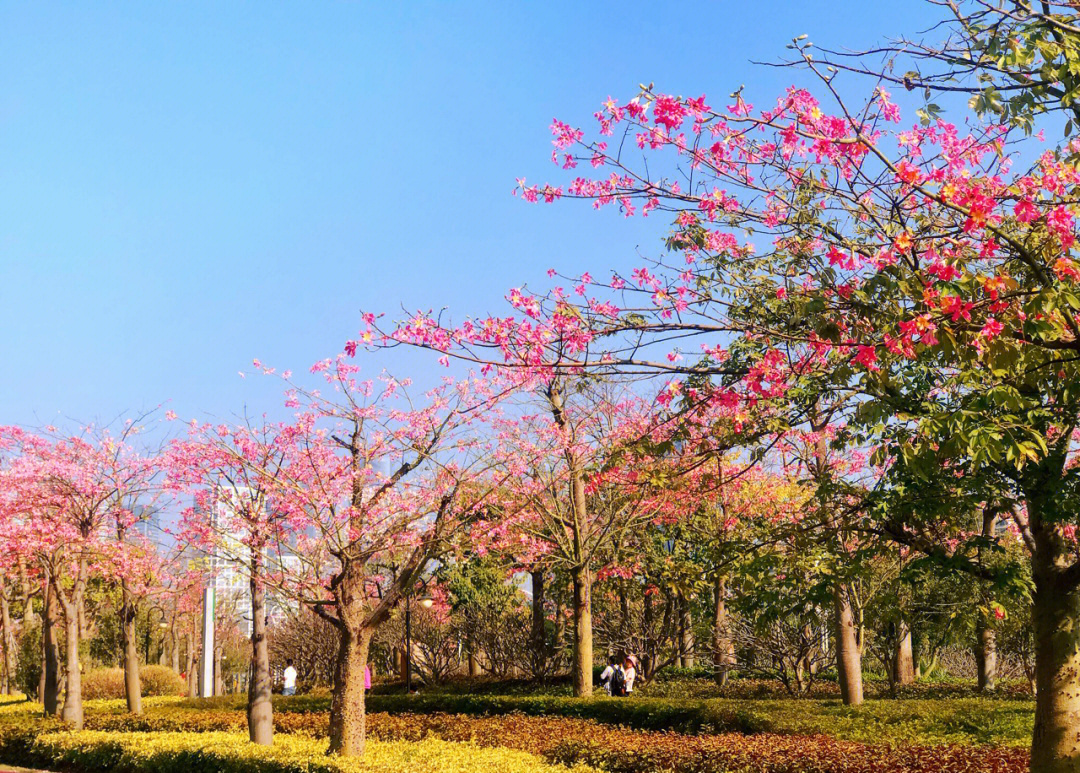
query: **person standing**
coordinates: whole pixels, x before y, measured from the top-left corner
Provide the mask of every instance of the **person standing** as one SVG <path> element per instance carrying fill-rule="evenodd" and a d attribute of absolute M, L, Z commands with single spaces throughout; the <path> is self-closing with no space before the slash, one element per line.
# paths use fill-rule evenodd
<path fill-rule="evenodd" d="M 637 660 L 633 654 L 626 656 L 622 668 L 624 687 L 623 695 L 628 696 L 632 694 L 635 678 L 636 680 Z"/>
<path fill-rule="evenodd" d="M 610 655 L 608 663 L 600 675 L 600 684 L 609 696 L 614 695 L 613 688 L 613 684 L 616 671 L 620 670 L 619 658 L 614 655 Z"/>
<path fill-rule="evenodd" d="M 283 673 L 284 682 L 283 695 L 288 696 L 295 695 L 297 678 L 298 674 L 293 664 L 292 658 L 286 660 L 286 667 Z"/>

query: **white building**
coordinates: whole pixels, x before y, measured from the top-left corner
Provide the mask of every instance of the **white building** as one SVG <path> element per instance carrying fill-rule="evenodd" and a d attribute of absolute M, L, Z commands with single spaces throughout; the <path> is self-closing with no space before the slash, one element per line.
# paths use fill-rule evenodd
<path fill-rule="evenodd" d="M 217 536 L 216 546 L 209 556 L 209 567 L 212 574 L 217 608 L 229 608 L 242 632 L 249 637 L 252 633 L 253 623 L 249 576 L 252 550 L 245 543 L 246 528 L 243 521 L 236 513 L 235 504 L 220 495 L 215 501 L 211 522 L 213 530 Z M 284 617 L 287 612 L 298 607 L 298 603 L 270 590 L 267 595 L 267 621 L 271 623 Z M 294 572 L 300 569 L 299 557 L 292 555 L 282 555 L 279 561 L 276 555 L 267 553 L 265 565 L 270 574 L 277 574 L 280 570 Z M 232 491 L 229 499 L 247 494 L 245 490 Z"/>

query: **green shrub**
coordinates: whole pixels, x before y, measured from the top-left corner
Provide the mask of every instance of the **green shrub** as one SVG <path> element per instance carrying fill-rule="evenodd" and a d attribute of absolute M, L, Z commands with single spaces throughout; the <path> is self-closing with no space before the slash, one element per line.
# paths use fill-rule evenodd
<path fill-rule="evenodd" d="M 367 698 L 367 706 L 370 711 L 429 713 L 441 712 L 481 715 L 517 712 L 527 715 L 553 715 L 583 719 L 647 730 L 671 730 L 684 733 L 761 732 L 771 728 L 768 715 L 741 708 L 718 705 L 714 702 L 681 700 L 596 697 L 589 699 L 555 696 L 435 695 L 420 694 L 409 696 L 372 695 Z"/>
<path fill-rule="evenodd" d="M 82 689 L 84 700 L 105 699 L 119 699 L 124 697 L 124 672 L 122 668 L 99 668 L 90 670 L 83 675 Z M 178 696 L 184 693 L 186 687 L 183 680 L 170 668 L 158 665 L 151 665 L 140 668 L 141 692 L 143 696 Z"/>

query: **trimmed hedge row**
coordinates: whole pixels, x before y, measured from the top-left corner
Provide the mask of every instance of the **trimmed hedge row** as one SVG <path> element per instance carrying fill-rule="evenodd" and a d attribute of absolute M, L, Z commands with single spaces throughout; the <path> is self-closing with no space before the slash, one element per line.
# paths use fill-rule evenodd
<path fill-rule="evenodd" d="M 246 735 L 234 733 L 139 733 L 83 731 L 44 733 L 35 737 L 5 738 L 0 750 L 0 756 L 14 763 L 90 773 L 472 773 L 594 773 L 588 766 L 551 764 L 525 752 L 504 748 L 481 748 L 473 744 L 447 742 L 432 738 L 417 742 L 369 742 L 363 759 L 326 756 L 326 742 L 302 736 L 279 736 L 271 748 L 248 743 Z"/>
<path fill-rule="evenodd" d="M 585 700 L 554 696 L 456 696 L 423 694 L 410 696 L 368 696 L 368 712 L 422 714 L 445 713 L 481 716 L 515 713 L 584 719 L 641 730 L 673 730 L 691 734 L 737 732 L 750 734 L 769 732 L 791 735 L 826 735 L 857 742 L 931 745 L 948 743 L 1029 746 L 1032 730 L 1033 708 L 1028 702 L 981 699 L 870 701 L 859 707 L 845 707 L 838 701 L 773 700 L 763 701 L 662 699 L 638 697 L 627 699 L 596 698 Z M 136 730 L 192 729 L 192 722 L 203 722 L 206 729 L 243 728 L 243 696 L 201 700 L 148 699 L 145 703 L 151 719 L 137 721 Z M 313 727 L 325 722 L 330 700 L 313 695 L 274 699 L 276 723 L 283 732 L 310 727 L 301 715 L 320 714 Z M 122 701 L 88 704 L 88 724 L 100 713 L 124 713 Z M 157 719 L 161 712 L 188 712 L 189 720 Z M 210 710 L 232 713 L 228 725 Z"/>
<path fill-rule="evenodd" d="M 531 716 L 556 716 L 590 720 L 644 730 L 670 730 L 690 734 L 731 732 L 750 733 L 765 732 L 774 728 L 769 716 L 761 711 L 723 706 L 705 701 L 595 697 L 588 700 L 557 696 L 437 695 L 420 694 L 408 696 L 372 695 L 367 698 L 367 708 L 374 712 L 431 714 L 438 713 L 481 715 L 499 715 L 515 712 Z"/>
<path fill-rule="evenodd" d="M 944 746 L 869 744 L 838 740 L 824 735 L 781 735 L 766 733 L 751 736 L 735 733 L 693 736 L 669 732 L 636 731 L 602 725 L 592 720 L 518 714 L 482 717 L 444 714 L 397 714 L 374 713 L 368 716 L 369 737 L 386 742 L 425 742 L 433 738 L 453 742 L 466 742 L 485 749 L 508 748 L 567 765 L 585 764 L 612 773 L 650 773 L 659 769 L 673 773 L 885 773 L 921 773 L 929 770 L 974 773 L 1020 773 L 1027 770 L 1030 758 L 1023 748 L 948 745 Z M 164 721 L 209 729 L 213 723 L 243 726 L 243 715 L 237 712 L 177 710 L 163 716 L 138 718 L 113 714 L 94 718 L 137 738 L 130 730 Z M 320 712 L 278 714 L 274 720 L 280 733 L 274 743 L 291 743 L 289 732 L 325 737 L 328 717 Z M 207 732 L 204 737 L 212 738 L 221 733 Z"/>
<path fill-rule="evenodd" d="M 365 700 L 368 712 L 427 714 L 436 713 L 463 714 L 484 716 L 519 713 L 531 716 L 556 716 L 590 720 L 645 730 L 672 730 L 685 733 L 705 733 L 728 732 L 756 733 L 775 729 L 769 712 L 761 708 L 738 707 L 716 701 L 657 698 L 623 698 L 595 697 L 587 699 L 551 695 L 421 694 L 411 695 L 368 694 Z M 324 696 L 297 696 L 274 699 L 274 714 L 324 712 L 329 711 L 330 699 Z M 173 704 L 191 710 L 242 710 L 243 697 L 231 697 L 183 701 Z"/>

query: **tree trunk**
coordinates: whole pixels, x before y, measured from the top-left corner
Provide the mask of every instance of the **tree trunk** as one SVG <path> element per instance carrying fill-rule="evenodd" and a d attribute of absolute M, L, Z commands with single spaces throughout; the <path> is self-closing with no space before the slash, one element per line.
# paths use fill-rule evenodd
<path fill-rule="evenodd" d="M 272 745 L 273 737 L 272 687 L 266 629 L 266 598 L 260 570 L 261 552 L 253 549 L 250 583 L 253 621 L 251 639 L 251 671 L 252 677 L 249 683 L 247 718 L 250 742 L 267 746 Z M 213 652 L 208 655 L 213 658 Z"/>
<path fill-rule="evenodd" d="M 995 633 L 983 612 L 977 614 L 975 656 L 977 667 L 977 680 L 979 692 L 989 692 L 995 689 L 997 665 L 997 654 Z M 991 507 L 983 507 L 982 536 L 988 540 L 993 540 L 997 518 L 996 510 Z M 981 589 L 983 600 L 983 606 L 989 606 L 993 600 L 991 589 L 984 585 Z M 978 550 L 978 559 L 982 566 L 983 552 L 981 545 Z"/>
<path fill-rule="evenodd" d="M 898 634 L 895 668 L 895 683 L 899 685 L 909 685 L 915 681 L 915 668 L 912 645 L 912 636 L 910 628 L 905 621 L 901 620 L 898 624 Z"/>
<path fill-rule="evenodd" d="M 329 734 L 330 738 L 329 753 L 345 756 L 358 756 L 364 753 L 366 731 L 364 675 L 372 632 L 365 627 L 353 632 L 346 624 L 342 623 L 338 626 L 340 641 L 334 676 L 334 688 L 331 708 Z"/>
<path fill-rule="evenodd" d="M 223 657 L 223 649 L 219 645 L 215 650 L 214 666 L 215 682 L 214 695 L 225 695 L 225 681 L 222 667 Z"/>
<path fill-rule="evenodd" d="M 653 598 L 647 586 L 643 596 L 643 632 L 644 650 L 642 654 L 642 666 L 643 676 L 646 681 L 651 680 L 655 669 L 654 649 L 652 631 L 654 621 Z"/>
<path fill-rule="evenodd" d="M 56 628 L 58 621 L 57 603 L 50 582 L 46 580 L 44 592 L 44 606 L 42 618 L 42 632 L 43 662 L 41 680 L 39 687 L 40 701 L 44 707 L 45 714 L 49 716 L 59 716 L 59 648 L 56 636 Z"/>
<path fill-rule="evenodd" d="M 566 645 L 566 617 L 563 604 L 557 600 L 555 608 L 554 655 L 561 660 L 565 653 Z"/>
<path fill-rule="evenodd" d="M 848 590 L 844 584 L 837 582 L 834 588 L 835 621 L 836 633 L 836 653 L 838 677 L 842 700 L 845 705 L 861 705 L 863 701 L 863 688 L 861 666 L 861 655 L 859 649 L 854 616 L 851 605 Z"/>
<path fill-rule="evenodd" d="M 714 678 L 719 687 L 723 687 L 726 683 L 734 663 L 734 648 L 726 606 L 726 579 L 723 575 L 718 573 L 715 579 L 714 596 L 713 647 Z"/>
<path fill-rule="evenodd" d="M 193 633 L 189 631 L 185 633 L 186 655 L 185 659 L 188 688 L 188 698 L 194 698 L 198 697 L 198 676 L 196 672 L 197 663 L 195 642 Z"/>
<path fill-rule="evenodd" d="M 136 610 L 127 581 L 121 580 L 120 636 L 123 660 L 125 696 L 128 712 L 138 715 L 142 715 L 140 674 L 136 640 Z"/>
<path fill-rule="evenodd" d="M 591 573 L 588 565 L 573 570 L 574 640 L 573 665 L 573 683 L 574 695 L 578 697 L 589 697 L 593 692 L 593 649 L 591 597 Z"/>
<path fill-rule="evenodd" d="M 71 723 L 76 730 L 82 730 L 84 720 L 82 700 L 81 681 L 81 666 L 79 658 L 79 617 L 76 605 L 65 605 L 66 663 L 66 673 L 65 696 L 61 717 L 66 722 Z"/>
<path fill-rule="evenodd" d="M 1036 530 L 1034 521 L 1037 513 L 1032 513 L 1032 524 L 1036 537 L 1036 547 L 1032 562 L 1034 584 L 1033 609 L 1036 671 L 1035 721 L 1031 752 L 1031 770 L 1035 773 L 1074 773 L 1080 770 L 1080 643 L 1080 587 L 1064 574 L 1071 563 L 1071 542 L 1057 526 Z"/>
<path fill-rule="evenodd" d="M 170 662 L 172 670 L 178 674 L 181 672 L 180 659 L 180 641 L 174 628 L 169 634 L 170 640 Z"/>
<path fill-rule="evenodd" d="M 679 616 L 680 650 L 683 667 L 688 668 L 694 668 L 695 664 L 694 645 L 695 647 L 691 606 L 684 593 L 679 592 Z"/>
<path fill-rule="evenodd" d="M 983 692 L 992 692 L 996 685 L 997 661 L 996 638 L 994 630 L 981 619 L 977 627 L 975 653 L 978 675 L 978 691 Z"/>
<path fill-rule="evenodd" d="M 0 691 L 4 695 L 12 695 L 15 677 L 14 656 L 14 639 L 12 627 L 13 623 L 10 612 L 10 602 L 5 588 L 0 593 L 0 636 L 2 636 L 3 663 L 2 674 L 0 674 Z"/>
<path fill-rule="evenodd" d="M 545 611 L 545 571 L 541 569 L 535 569 L 530 572 L 532 587 L 531 629 L 530 635 L 535 675 L 542 675 L 546 672 L 547 654 L 546 620 Z"/>

